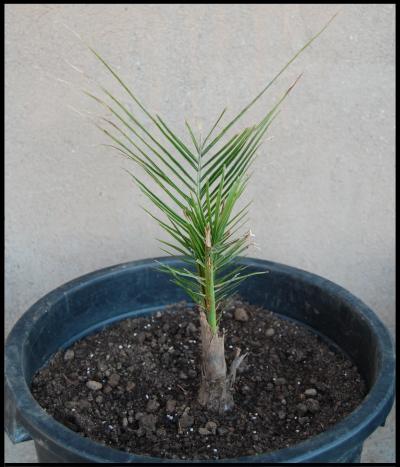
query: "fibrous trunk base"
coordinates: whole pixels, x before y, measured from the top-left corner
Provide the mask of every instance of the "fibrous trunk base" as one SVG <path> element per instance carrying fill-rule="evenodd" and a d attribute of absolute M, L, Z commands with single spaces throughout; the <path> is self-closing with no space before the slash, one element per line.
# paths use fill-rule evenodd
<path fill-rule="evenodd" d="M 233 408 L 234 402 L 232 392 L 237 369 L 245 357 L 245 355 L 239 356 L 240 351 L 238 351 L 236 356 L 232 363 L 228 375 L 225 357 L 224 340 L 224 336 L 217 333 L 213 333 L 207 320 L 205 313 L 200 310 L 200 321 L 202 356 L 202 379 L 198 399 L 200 404 L 212 411 L 222 413 Z"/>

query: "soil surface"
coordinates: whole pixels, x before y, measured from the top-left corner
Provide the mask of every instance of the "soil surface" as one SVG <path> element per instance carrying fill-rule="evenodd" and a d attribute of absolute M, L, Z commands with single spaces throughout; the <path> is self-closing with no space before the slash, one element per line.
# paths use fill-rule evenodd
<path fill-rule="evenodd" d="M 249 354 L 239 369 L 235 387 L 235 409 L 222 416 L 207 412 L 196 402 L 200 379 L 199 313 L 182 302 L 165 311 L 146 317 L 124 320 L 75 343 L 68 349 L 54 355 L 47 366 L 35 375 L 32 382 L 33 395 L 46 412 L 73 431 L 113 448 L 132 453 L 174 459 L 218 459 L 260 454 L 290 446 L 324 431 L 353 411 L 365 396 L 365 384 L 351 361 L 305 327 L 279 317 L 273 313 L 242 302 L 235 296 L 226 306 L 220 323 L 226 334 L 226 358 L 229 366 L 237 347 Z"/>

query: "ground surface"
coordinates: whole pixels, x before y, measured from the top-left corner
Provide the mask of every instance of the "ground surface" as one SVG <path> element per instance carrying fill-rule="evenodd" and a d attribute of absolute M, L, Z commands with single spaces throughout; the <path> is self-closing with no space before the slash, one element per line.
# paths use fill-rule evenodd
<path fill-rule="evenodd" d="M 47 412 L 72 430 L 97 441 L 121 450 L 159 457 L 178 458 L 214 459 L 258 454 L 290 446 L 321 432 L 347 415 L 360 403 L 364 394 L 364 385 L 357 370 L 345 356 L 335 351 L 305 328 L 237 300 L 229 304 L 221 322 L 226 331 L 226 350 L 228 362 L 232 360 L 236 346 L 249 353 L 244 366 L 240 368 L 235 388 L 236 410 L 222 416 L 207 412 L 197 402 L 196 398 L 200 375 L 197 312 L 182 304 L 156 316 L 126 320 L 76 343 L 68 351 L 57 353 L 48 366 L 34 378 L 32 387 L 34 395 Z"/>

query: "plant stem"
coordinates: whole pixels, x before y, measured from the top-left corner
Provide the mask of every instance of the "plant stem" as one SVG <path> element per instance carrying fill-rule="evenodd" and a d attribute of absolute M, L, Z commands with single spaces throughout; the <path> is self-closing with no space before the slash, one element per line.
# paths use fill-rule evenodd
<path fill-rule="evenodd" d="M 212 260 L 210 262 L 210 266 L 206 268 L 206 276 L 207 288 L 206 293 L 208 305 L 208 311 L 207 315 L 209 324 L 214 335 L 217 331 L 216 309 L 215 304 L 214 281 L 214 273 L 213 269 Z"/>
<path fill-rule="evenodd" d="M 211 238 L 210 227 L 211 226 L 207 225 L 205 235 L 205 300 L 207 320 L 214 336 L 217 332 L 217 322 L 215 301 L 214 278 L 214 271 L 212 253 L 212 247 Z"/>

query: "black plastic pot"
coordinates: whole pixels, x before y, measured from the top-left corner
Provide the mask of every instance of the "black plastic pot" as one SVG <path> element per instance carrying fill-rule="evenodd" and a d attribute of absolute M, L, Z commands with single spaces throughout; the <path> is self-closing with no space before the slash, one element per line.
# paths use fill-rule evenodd
<path fill-rule="evenodd" d="M 155 312 L 170 304 L 187 298 L 181 290 L 170 282 L 168 277 L 157 270 L 153 259 L 123 264 L 93 272 L 67 283 L 48 294 L 31 307 L 16 324 L 7 339 L 5 353 L 5 395 L 6 399 L 5 428 L 13 443 L 34 439 L 39 462 L 80 462 L 103 463 L 172 462 L 168 460 L 130 454 L 109 448 L 76 434 L 49 416 L 32 397 L 29 387 L 34 373 L 45 364 L 53 353 L 92 332 L 121 319 Z M 267 261 L 243 258 L 239 261 L 255 271 L 268 271 L 268 274 L 254 276 L 243 282 L 239 291 L 244 299 L 306 324 L 333 342 L 346 352 L 358 367 L 368 384 L 369 392 L 358 408 L 346 418 L 325 432 L 292 447 L 257 456 L 222 460 L 217 462 L 268 462 L 272 463 L 335 462 L 359 462 L 363 442 L 379 425 L 383 425 L 394 400 L 394 351 L 389 333 L 371 309 L 347 291 L 326 279 L 298 269 Z M 158 258 L 175 266 L 183 264 L 179 258 Z"/>

